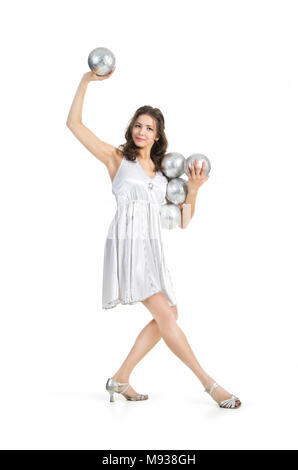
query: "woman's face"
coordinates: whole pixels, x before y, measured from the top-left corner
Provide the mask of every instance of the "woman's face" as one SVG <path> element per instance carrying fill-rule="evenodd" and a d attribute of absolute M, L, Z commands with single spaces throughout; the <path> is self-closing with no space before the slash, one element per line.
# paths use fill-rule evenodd
<path fill-rule="evenodd" d="M 154 119 L 149 115 L 143 114 L 138 117 L 135 122 L 132 129 L 132 137 L 135 144 L 137 146 L 140 148 L 144 148 L 147 147 L 151 148 L 155 142 L 158 139 L 156 135 L 156 124 Z"/>

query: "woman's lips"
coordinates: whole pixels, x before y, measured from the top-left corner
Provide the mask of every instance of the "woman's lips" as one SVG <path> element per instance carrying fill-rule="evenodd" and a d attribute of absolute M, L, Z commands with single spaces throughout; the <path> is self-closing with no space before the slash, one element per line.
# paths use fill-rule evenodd
<path fill-rule="evenodd" d="M 138 140 L 143 141 L 144 139 L 139 138 L 135 138 Z"/>

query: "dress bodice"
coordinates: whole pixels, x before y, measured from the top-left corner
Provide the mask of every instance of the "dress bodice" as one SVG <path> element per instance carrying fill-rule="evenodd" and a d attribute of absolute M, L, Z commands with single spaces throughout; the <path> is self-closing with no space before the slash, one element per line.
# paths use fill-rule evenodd
<path fill-rule="evenodd" d="M 165 175 L 160 171 L 157 172 L 153 178 L 149 177 L 141 165 L 138 158 L 134 161 L 127 160 L 124 155 L 115 177 L 112 182 L 112 193 L 116 196 L 117 204 L 125 202 L 128 203 L 133 201 L 140 200 L 154 204 L 159 206 L 165 202 L 166 190 L 168 181 Z"/>

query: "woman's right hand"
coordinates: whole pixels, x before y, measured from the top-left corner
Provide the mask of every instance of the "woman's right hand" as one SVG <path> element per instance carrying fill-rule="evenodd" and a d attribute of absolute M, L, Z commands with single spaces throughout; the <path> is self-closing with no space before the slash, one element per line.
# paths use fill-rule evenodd
<path fill-rule="evenodd" d="M 98 68 L 97 66 L 93 71 L 86 72 L 83 77 L 89 81 L 95 81 L 108 79 L 113 73 L 116 67 L 116 65 L 108 74 L 100 76 L 95 74 Z"/>

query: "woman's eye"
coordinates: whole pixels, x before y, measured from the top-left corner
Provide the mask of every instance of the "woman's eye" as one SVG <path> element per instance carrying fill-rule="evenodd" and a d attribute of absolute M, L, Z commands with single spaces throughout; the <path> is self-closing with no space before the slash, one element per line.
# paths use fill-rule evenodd
<path fill-rule="evenodd" d="M 138 124 L 136 124 L 136 127 L 140 127 L 140 125 Z M 149 130 L 153 131 L 152 127 L 151 129 L 150 127 Z"/>

